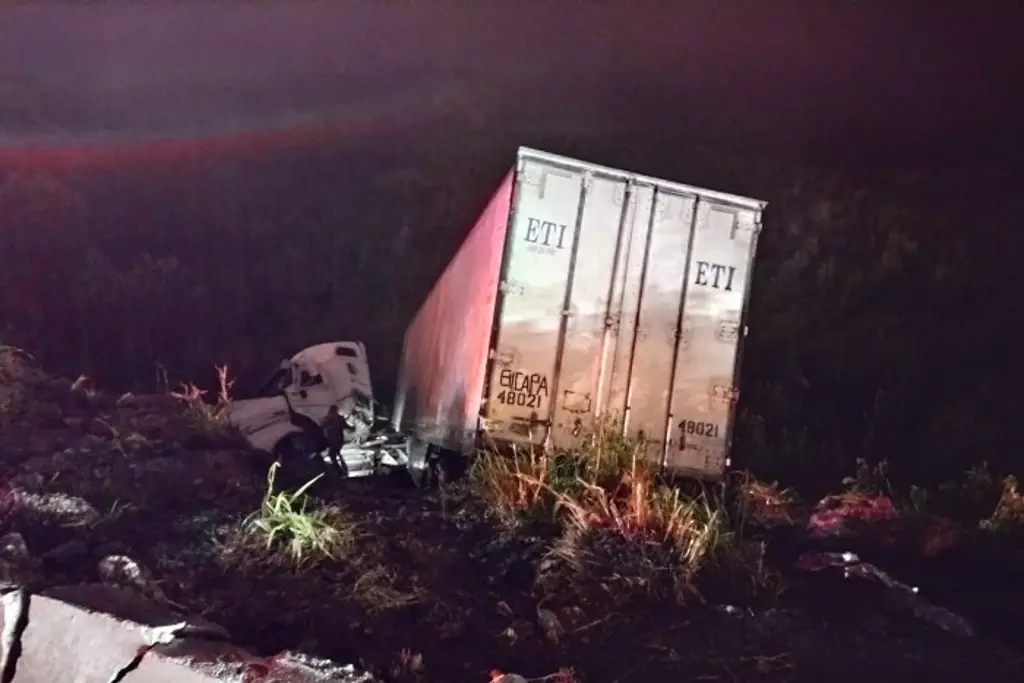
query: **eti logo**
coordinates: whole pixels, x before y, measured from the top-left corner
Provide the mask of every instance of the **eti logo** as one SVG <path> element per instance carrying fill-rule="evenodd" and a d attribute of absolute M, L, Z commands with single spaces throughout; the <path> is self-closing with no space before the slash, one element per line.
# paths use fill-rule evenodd
<path fill-rule="evenodd" d="M 693 283 L 699 286 L 715 289 L 718 289 L 729 292 L 733 290 L 734 279 L 736 268 L 728 265 L 713 263 L 706 261 L 696 261 L 696 275 Z"/>
<path fill-rule="evenodd" d="M 530 251 L 553 253 L 557 250 L 564 249 L 568 230 L 566 224 L 560 224 L 550 221 L 543 221 L 539 219 L 530 217 L 527 221 L 527 227 L 525 232 L 524 241 L 531 245 Z"/>

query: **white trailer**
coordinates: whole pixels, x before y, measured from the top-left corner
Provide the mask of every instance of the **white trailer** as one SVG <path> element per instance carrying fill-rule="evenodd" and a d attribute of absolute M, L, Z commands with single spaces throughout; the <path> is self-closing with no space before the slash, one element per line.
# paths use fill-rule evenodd
<path fill-rule="evenodd" d="M 483 430 L 498 442 L 567 446 L 603 417 L 618 422 L 626 433 L 642 437 L 649 459 L 673 472 L 708 479 L 720 478 L 728 465 L 738 391 L 737 384 L 753 265 L 765 202 L 614 169 L 522 147 L 514 167 L 504 179 L 410 325 L 406 335 L 393 415 L 393 427 L 413 436 L 412 464 L 421 463 L 429 446 L 469 455 Z"/>

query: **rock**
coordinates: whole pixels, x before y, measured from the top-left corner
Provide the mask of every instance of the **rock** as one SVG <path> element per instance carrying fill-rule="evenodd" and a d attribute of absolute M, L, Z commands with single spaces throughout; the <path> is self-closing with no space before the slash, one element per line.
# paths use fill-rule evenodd
<path fill-rule="evenodd" d="M 42 426 L 59 428 L 64 426 L 64 415 L 60 406 L 52 403 L 38 403 L 33 406 L 32 415 L 33 420 Z"/>
<path fill-rule="evenodd" d="M 33 471 L 22 471 L 11 477 L 9 481 L 10 485 L 18 489 L 35 493 L 39 492 L 45 482 L 45 478 L 41 473 Z"/>
<path fill-rule="evenodd" d="M 228 486 L 237 486 L 246 482 L 255 484 L 254 468 L 251 462 L 252 455 L 243 452 L 228 450 L 208 450 L 193 455 L 200 461 L 196 463 L 195 472 L 201 483 L 214 480 Z M 262 485 L 264 477 L 260 476 Z"/>
<path fill-rule="evenodd" d="M 109 555 L 100 561 L 98 567 L 100 578 L 105 582 L 136 590 L 147 597 L 161 603 L 167 603 L 167 598 L 152 576 L 151 572 L 145 567 L 126 555 Z"/>
<path fill-rule="evenodd" d="M 357 671 L 352 665 L 339 665 L 331 661 L 313 657 L 298 652 L 285 652 L 269 659 L 270 666 L 269 679 L 283 683 L 315 682 L 332 683 L 373 683 L 374 679 L 369 673 Z"/>
<path fill-rule="evenodd" d="M 19 566 L 0 559 L 0 593 L 5 593 L 13 589 L 30 586 L 34 586 L 40 582 L 40 577 L 38 572 L 34 569 L 30 567 Z"/>
<path fill-rule="evenodd" d="M 65 527 L 89 526 L 99 520 L 100 514 L 93 506 L 84 499 L 59 493 L 38 494 L 22 491 L 16 491 L 18 512 L 30 520 L 42 524 L 50 524 Z"/>
<path fill-rule="evenodd" d="M 586 620 L 587 616 L 583 609 L 578 606 L 574 605 L 572 606 L 564 607 L 558 611 L 559 617 L 562 622 L 570 632 L 574 631 L 582 626 Z"/>
<path fill-rule="evenodd" d="M 78 416 L 63 416 L 62 421 L 63 425 L 68 428 L 76 431 L 80 431 L 84 428 L 85 418 Z"/>
<path fill-rule="evenodd" d="M 47 561 L 63 564 L 67 564 L 80 559 L 89 553 L 88 546 L 82 541 L 77 539 L 73 539 L 52 548 L 41 555 L 41 559 Z"/>
<path fill-rule="evenodd" d="M 108 415 L 93 418 L 85 428 L 88 434 L 108 440 L 114 440 L 121 436 L 121 431 L 114 423 L 114 418 Z"/>
<path fill-rule="evenodd" d="M 505 673 L 498 670 L 491 670 L 491 683 L 528 683 L 528 679 L 527 679 L 521 675 L 514 673 Z"/>
<path fill-rule="evenodd" d="M 351 665 L 343 666 L 297 653 L 285 652 L 270 658 L 258 658 L 225 644 L 191 639 L 181 639 L 168 644 L 157 645 L 150 649 L 135 668 L 123 678 L 124 683 L 198 683 L 218 681 L 266 681 L 270 683 L 371 683 L 375 680 L 370 674 L 358 671 Z"/>
<path fill-rule="evenodd" d="M 60 473 L 63 468 L 61 463 L 58 458 L 53 455 L 47 455 L 43 456 L 34 456 L 24 461 L 21 465 L 24 475 L 28 478 L 38 477 L 42 480 L 51 478 Z M 26 490 L 37 490 L 30 486 L 20 487 Z M 13 480 L 12 485 L 18 486 Z"/>
<path fill-rule="evenodd" d="M 24 591 L 4 596 L 4 631 L 18 637 L 21 647 L 12 683 L 47 683 L 55 681 L 75 681 L 81 683 L 105 683 L 116 680 L 149 680 L 156 682 L 216 681 L 213 677 L 191 678 L 183 675 L 173 678 L 129 678 L 157 643 L 173 642 L 177 637 L 187 637 L 193 633 L 220 638 L 224 631 L 209 630 L 199 621 L 195 626 L 190 619 L 171 613 L 128 592 L 94 584 L 85 586 L 69 586 L 53 589 L 44 594 L 27 596 Z M 232 655 L 239 649 L 221 640 L 201 641 Z M 9 628 L 18 616 L 27 616 L 21 633 Z M 27 608 L 27 615 L 18 612 Z"/>
<path fill-rule="evenodd" d="M 23 589 L 4 596 L 0 623 L 12 641 L 22 645 L 11 683 L 52 683 L 56 681 L 75 681 L 79 683 L 203 683 L 259 681 L 278 683 L 373 683 L 370 674 L 299 653 L 285 652 L 269 658 L 257 657 L 229 641 L 224 630 L 208 622 L 174 613 L 125 589 L 99 584 L 57 587 L 41 595 L 28 595 Z"/>
<path fill-rule="evenodd" d="M 42 594 L 92 612 L 103 612 L 123 621 L 130 621 L 144 627 L 162 629 L 174 624 L 176 633 L 182 636 L 211 638 L 218 640 L 230 640 L 230 634 L 220 626 L 200 617 L 182 615 L 178 612 L 147 598 L 138 592 L 129 588 L 100 583 L 90 583 L 52 588 Z"/>
<path fill-rule="evenodd" d="M 537 620 L 542 632 L 547 640 L 554 645 L 558 645 L 565 634 L 565 630 L 558 616 L 551 610 L 544 608 L 537 608 Z"/>
<path fill-rule="evenodd" d="M 12 565 L 20 567 L 30 567 L 35 565 L 36 561 L 32 556 L 22 535 L 16 532 L 12 532 L 0 537 L 0 560 L 4 561 Z"/>
<path fill-rule="evenodd" d="M 536 633 L 536 628 L 530 621 L 523 619 L 519 619 L 510 624 L 501 634 L 502 638 L 510 645 L 514 644 L 520 640 L 533 637 Z"/>
<path fill-rule="evenodd" d="M 124 683 L 191 683 L 244 682 L 261 680 L 286 682 L 282 679 L 270 679 L 264 675 L 269 669 L 260 659 L 229 643 L 199 639 L 185 638 L 162 644 L 158 644 L 149 649 L 134 668 L 121 679 Z"/>
<path fill-rule="evenodd" d="M 12 683 L 44 683 L 48 681 L 75 681 L 81 683 L 105 683 L 117 679 L 117 675 L 148 647 L 146 632 L 136 624 L 126 623 L 106 614 L 87 611 L 45 596 L 33 595 L 24 600 L 28 613 L 27 623 L 18 640 L 21 650 L 17 660 Z M 4 598 L 4 611 L 5 627 L 12 623 L 17 613 L 16 601 L 11 594 Z"/>
<path fill-rule="evenodd" d="M 121 541 L 110 541 L 97 546 L 94 550 L 94 555 L 102 558 L 115 555 L 129 555 L 132 549 L 130 545 Z"/>

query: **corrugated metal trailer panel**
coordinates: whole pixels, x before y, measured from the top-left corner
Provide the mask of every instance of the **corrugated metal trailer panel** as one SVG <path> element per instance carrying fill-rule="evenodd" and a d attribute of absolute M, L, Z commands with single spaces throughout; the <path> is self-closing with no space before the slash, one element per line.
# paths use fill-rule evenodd
<path fill-rule="evenodd" d="M 763 202 L 629 173 L 523 148 L 517 164 L 515 197 L 503 263 L 492 364 L 483 414 L 490 435 L 498 439 L 567 445 L 602 416 L 623 422 L 628 433 L 642 435 L 648 445 L 648 457 L 680 472 L 715 478 L 725 469 L 731 435 L 740 341 Z"/>
<path fill-rule="evenodd" d="M 395 427 L 415 434 L 421 440 L 454 450 L 465 451 L 472 447 L 476 436 L 494 317 L 496 298 L 514 180 L 510 172 L 494 194 L 462 245 L 428 296 L 406 333 L 395 401 L 394 422 Z"/>

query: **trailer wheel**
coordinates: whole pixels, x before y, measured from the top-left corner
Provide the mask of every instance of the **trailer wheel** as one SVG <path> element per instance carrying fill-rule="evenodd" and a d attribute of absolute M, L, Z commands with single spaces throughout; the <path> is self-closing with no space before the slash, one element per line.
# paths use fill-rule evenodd
<path fill-rule="evenodd" d="M 438 453 L 434 454 L 435 470 L 442 481 L 446 482 L 451 482 L 459 480 L 466 476 L 468 472 L 468 462 L 467 458 L 455 452 L 445 449 L 439 449 Z"/>
<path fill-rule="evenodd" d="M 316 445 L 310 437 L 303 432 L 291 432 L 280 439 L 274 447 L 273 454 L 277 460 L 283 463 L 289 461 L 307 459 L 316 452 Z"/>
<path fill-rule="evenodd" d="M 408 448 L 408 465 L 407 469 L 412 480 L 417 487 L 422 487 L 429 484 L 428 470 L 431 451 L 433 447 L 430 443 L 414 437 L 410 437 Z"/>

